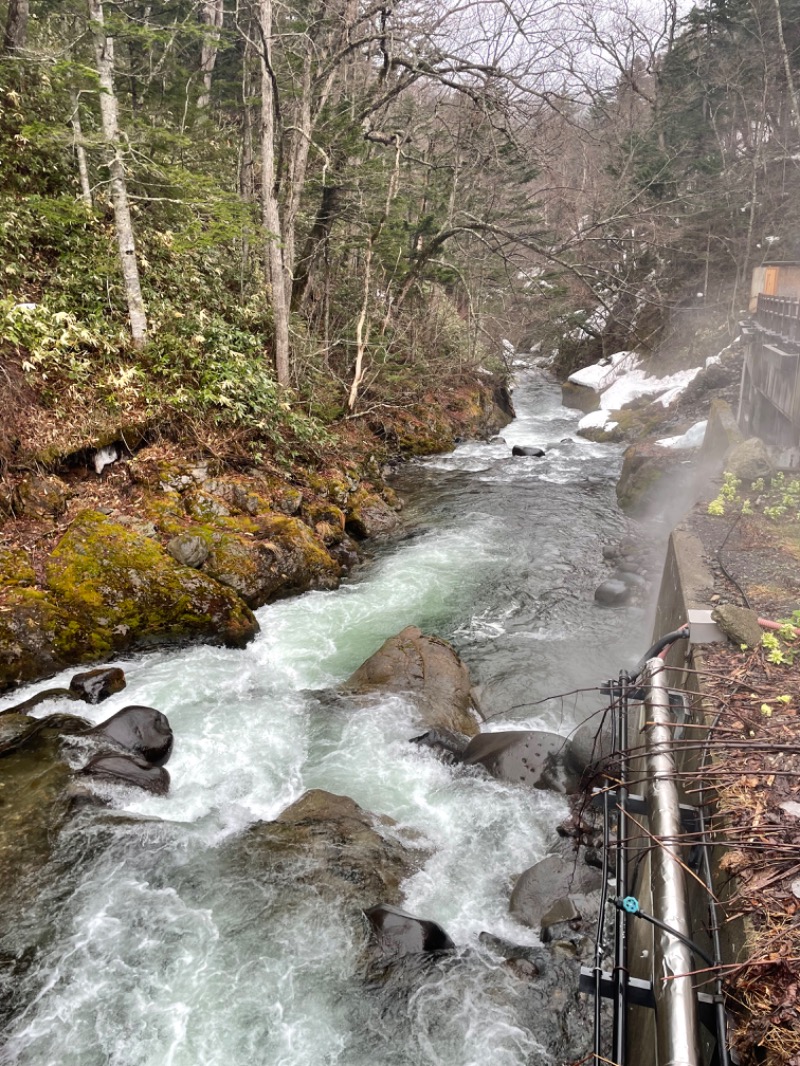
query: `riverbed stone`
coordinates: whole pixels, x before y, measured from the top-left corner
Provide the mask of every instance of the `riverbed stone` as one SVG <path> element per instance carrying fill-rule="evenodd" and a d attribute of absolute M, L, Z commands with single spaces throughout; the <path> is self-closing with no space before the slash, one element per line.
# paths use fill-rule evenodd
<path fill-rule="evenodd" d="M 94 705 L 98 704 L 113 695 L 123 690 L 126 686 L 124 671 L 118 667 L 104 667 L 76 674 L 70 679 L 69 691 L 84 701 Z"/>
<path fill-rule="evenodd" d="M 461 758 L 465 765 L 481 765 L 493 776 L 500 780 L 529 787 L 549 789 L 561 793 L 571 793 L 577 791 L 580 781 L 567 761 L 568 739 L 552 732 L 529 730 L 512 730 L 490 733 L 483 733 L 471 739 Z"/>
<path fill-rule="evenodd" d="M 383 957 L 397 957 L 409 954 L 448 951 L 455 950 L 455 944 L 443 928 L 437 922 L 417 917 L 399 908 L 386 904 L 378 904 L 365 910 L 364 914 Z"/>
<path fill-rule="evenodd" d="M 629 602 L 632 592 L 631 586 L 623 580 L 615 578 L 610 578 L 601 583 L 596 589 L 594 595 L 595 602 L 608 607 L 624 606 Z"/>
<path fill-rule="evenodd" d="M 591 901 L 591 895 L 600 889 L 602 882 L 601 872 L 587 865 L 583 859 L 582 849 L 572 855 L 553 854 L 547 856 L 523 872 L 517 880 L 512 891 L 509 907 L 510 913 L 524 925 L 539 931 L 545 917 L 557 901 L 569 898 L 571 902 L 570 907 L 585 918 L 596 913 L 597 903 Z"/>
<path fill-rule="evenodd" d="M 473 710 L 474 705 L 468 669 L 449 643 L 437 637 L 424 635 L 416 626 L 409 626 L 387 641 L 353 673 L 343 686 L 344 691 L 360 694 L 407 694 L 411 696 L 422 719 L 432 728 L 475 736 L 479 730 Z"/>
<path fill-rule="evenodd" d="M 88 735 L 98 740 L 108 740 L 132 753 L 152 765 L 161 766 L 167 762 L 172 751 L 174 736 L 166 715 L 152 707 L 131 705 L 123 708 L 111 717 L 90 730 Z"/>
<path fill-rule="evenodd" d="M 153 765 L 147 761 L 133 756 L 107 752 L 103 752 L 91 758 L 81 772 L 85 775 L 125 785 L 135 786 L 157 795 L 164 795 L 169 791 L 170 776 L 164 767 Z"/>
<path fill-rule="evenodd" d="M 512 448 L 512 456 L 519 457 L 535 457 L 537 458 L 544 457 L 546 453 L 542 448 L 534 446 L 526 446 L 514 445 Z"/>
<path fill-rule="evenodd" d="M 366 811 L 348 797 L 314 789 L 306 793 L 271 822 L 257 823 L 235 838 L 224 843 L 221 848 L 223 863 L 239 876 L 270 880 L 298 879 L 303 886 L 310 886 L 323 900 L 344 902 L 350 907 L 362 910 L 373 905 L 376 899 L 395 905 L 401 903 L 401 883 L 416 870 L 427 855 L 423 849 L 401 844 L 397 838 L 394 819 Z"/>

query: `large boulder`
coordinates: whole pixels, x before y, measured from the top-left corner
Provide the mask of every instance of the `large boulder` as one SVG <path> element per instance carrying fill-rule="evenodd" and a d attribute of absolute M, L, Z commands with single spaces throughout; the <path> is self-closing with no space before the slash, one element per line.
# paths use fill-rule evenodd
<path fill-rule="evenodd" d="M 749 484 L 760 478 L 769 478 L 774 472 L 774 467 L 764 442 L 759 437 L 752 437 L 737 444 L 730 450 L 725 460 L 725 469 L 743 482 Z"/>
<path fill-rule="evenodd" d="M 50 556 L 47 565 L 48 592 L 58 608 L 72 616 L 68 632 L 55 634 L 55 646 L 65 657 L 96 658 L 128 647 L 193 637 L 218 640 L 229 646 L 242 647 L 258 632 L 258 624 L 249 609 L 233 593 L 205 575 L 178 564 L 152 539 L 135 532 L 97 512 L 81 511 Z"/>
<path fill-rule="evenodd" d="M 519 784 L 529 787 L 550 789 L 562 793 L 576 792 L 581 781 L 568 760 L 569 743 L 566 738 L 551 732 L 525 730 L 519 731 L 513 730 L 491 733 L 485 733 L 473 737 L 462 756 L 463 763 L 470 765 L 480 764 L 494 777 L 512 784 Z"/>
<path fill-rule="evenodd" d="M 560 854 L 548 855 L 520 875 L 513 888 L 509 906 L 510 912 L 521 923 L 539 931 L 547 918 L 547 924 L 553 924 L 558 916 L 564 921 L 572 920 L 567 915 L 589 920 L 596 916 L 598 907 L 596 895 L 602 884 L 602 872 L 584 863 L 582 853 L 567 856 Z M 566 900 L 572 901 L 570 905 L 564 904 Z"/>
<path fill-rule="evenodd" d="M 346 515 L 346 532 L 357 540 L 383 535 L 394 531 L 399 526 L 399 519 L 394 510 L 378 495 L 362 490 L 353 495 L 349 502 Z"/>
<path fill-rule="evenodd" d="M 220 583 L 234 590 L 253 609 L 286 595 L 311 589 L 331 589 L 338 586 L 342 568 L 330 555 L 323 542 L 299 519 L 270 513 L 251 522 L 247 535 L 215 530 L 205 534 L 209 552 L 201 571 Z"/>
<path fill-rule="evenodd" d="M 416 627 L 409 626 L 387 641 L 351 675 L 343 687 L 347 691 L 360 694 L 379 693 L 410 694 L 422 718 L 429 727 L 472 736 L 478 734 L 478 724 L 473 711 L 474 706 L 468 669 L 449 643 L 439 638 L 425 635 Z"/>
<path fill-rule="evenodd" d="M 173 747 L 173 733 L 166 715 L 156 709 L 144 706 L 127 706 L 89 731 L 89 735 L 96 739 L 109 741 L 153 765 L 161 766 L 168 761 Z"/>
<path fill-rule="evenodd" d="M 622 469 L 616 488 L 618 503 L 622 510 L 633 516 L 641 516 L 657 503 L 659 494 L 663 493 L 668 481 L 671 485 L 676 476 L 684 476 L 688 481 L 691 471 L 690 466 L 683 466 L 671 449 L 661 447 L 653 440 L 645 440 L 630 445 L 624 453 Z"/>
<path fill-rule="evenodd" d="M 396 904 L 401 900 L 401 883 L 416 870 L 426 853 L 402 846 L 391 831 L 396 823 L 392 819 L 365 811 L 350 798 L 312 789 L 279 815 L 275 821 L 257 823 L 221 847 L 224 865 L 240 876 L 266 880 L 290 876 L 304 885 L 313 885 L 314 891 L 327 901 L 343 901 L 350 907 L 362 910 L 372 905 L 376 898 Z"/>

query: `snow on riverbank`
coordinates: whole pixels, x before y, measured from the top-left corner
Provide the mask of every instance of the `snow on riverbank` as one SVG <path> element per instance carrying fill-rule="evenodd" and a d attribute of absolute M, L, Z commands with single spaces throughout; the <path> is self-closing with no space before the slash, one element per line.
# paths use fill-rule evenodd
<path fill-rule="evenodd" d="M 635 352 L 619 352 L 591 366 L 575 372 L 568 379 L 570 383 L 588 388 L 599 394 L 599 409 L 591 412 L 581 419 L 577 430 L 612 431 L 619 424 L 612 417 L 612 413 L 643 397 L 652 396 L 654 402 L 666 408 L 671 405 L 703 368 L 697 367 L 680 371 L 662 378 L 648 374 L 642 367 L 640 358 Z"/>

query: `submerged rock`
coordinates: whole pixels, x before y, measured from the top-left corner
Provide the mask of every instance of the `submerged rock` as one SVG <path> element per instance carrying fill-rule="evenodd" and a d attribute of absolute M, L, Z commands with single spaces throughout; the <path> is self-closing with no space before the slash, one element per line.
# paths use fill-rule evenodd
<path fill-rule="evenodd" d="M 512 448 L 512 456 L 522 457 L 526 456 L 531 457 L 542 457 L 546 454 L 543 448 L 532 446 L 526 446 L 514 445 Z"/>
<path fill-rule="evenodd" d="M 422 633 L 417 627 L 410 626 L 389 639 L 345 681 L 344 690 L 356 693 L 378 693 L 409 694 L 413 699 L 423 720 L 433 728 L 474 736 L 478 733 L 478 724 L 473 712 L 474 703 L 468 669 L 448 642 Z"/>
<path fill-rule="evenodd" d="M 595 591 L 594 596 L 595 601 L 604 606 L 622 606 L 628 603 L 632 595 L 632 586 L 621 579 L 612 578 L 601 583 Z"/>
<path fill-rule="evenodd" d="M 491 733 L 486 733 L 473 737 L 463 754 L 462 761 L 466 764 L 480 764 L 494 777 L 512 784 L 519 784 L 529 787 L 550 789 L 561 793 L 577 791 L 580 781 L 568 759 L 568 739 L 554 733 L 528 730 L 519 731 L 513 730 Z"/>

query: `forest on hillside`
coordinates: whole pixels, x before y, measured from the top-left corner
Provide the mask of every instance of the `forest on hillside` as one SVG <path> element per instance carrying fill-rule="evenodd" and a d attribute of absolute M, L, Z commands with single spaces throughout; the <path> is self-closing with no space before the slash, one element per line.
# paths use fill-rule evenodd
<path fill-rule="evenodd" d="M 732 330 L 746 301 L 752 267 L 764 260 L 799 257 L 800 127 L 800 3 L 796 0 L 712 0 L 687 12 L 670 0 L 579 0 L 570 4 L 549 0 L 378 0 L 8 0 L 0 5 L 3 35 L 0 75 L 0 370 L 8 408 L 31 397 L 77 428 L 95 423 L 98 413 L 207 419 L 245 433 L 255 449 L 320 438 L 326 424 L 384 405 L 407 405 L 483 366 L 497 367 L 509 346 L 558 348 L 562 369 L 628 347 L 652 352 L 672 336 L 690 347 L 707 331 Z M 4 459 L 15 434 L 5 426 Z"/>

